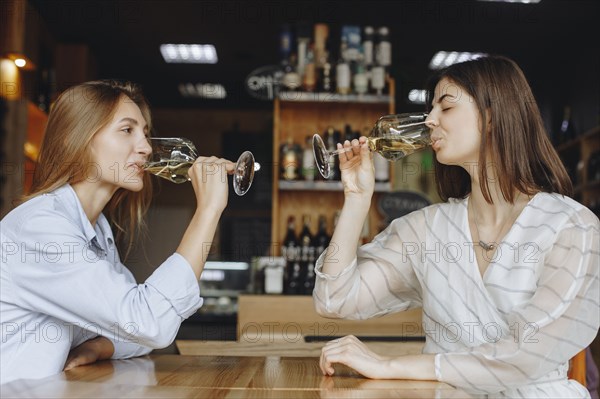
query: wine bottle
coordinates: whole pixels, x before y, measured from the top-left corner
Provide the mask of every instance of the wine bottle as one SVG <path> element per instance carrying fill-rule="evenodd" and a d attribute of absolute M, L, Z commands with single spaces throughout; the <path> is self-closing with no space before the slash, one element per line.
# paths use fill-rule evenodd
<path fill-rule="evenodd" d="M 296 235 L 295 228 L 295 216 L 289 216 L 287 223 L 287 230 L 286 235 L 282 244 L 282 255 L 287 261 L 291 261 L 297 257 L 297 253 L 299 249 L 299 241 Z"/>
<path fill-rule="evenodd" d="M 305 181 L 314 181 L 316 171 L 315 164 L 312 147 L 312 136 L 307 136 L 305 140 L 305 145 L 303 150 L 302 163 L 302 176 Z"/>
<path fill-rule="evenodd" d="M 314 262 L 315 244 L 313 236 L 310 229 L 311 220 L 310 215 L 306 214 L 303 217 L 303 227 L 300 236 L 301 253 L 299 277 L 302 283 L 302 287 L 299 293 L 302 294 L 306 294 L 307 290 L 311 288 L 307 284 L 308 272 L 309 268 L 314 269 Z"/>
<path fill-rule="evenodd" d="M 302 81 L 302 86 L 305 91 L 309 92 L 313 92 L 316 88 L 316 72 L 315 59 L 314 46 L 311 45 L 307 53 L 306 63 L 304 69 L 304 73 Z"/>
<path fill-rule="evenodd" d="M 288 137 L 285 143 L 281 147 L 280 153 L 281 161 L 281 178 L 284 180 L 297 180 L 299 176 L 299 159 L 297 146 L 298 145 L 294 144 L 292 137 Z"/>
<path fill-rule="evenodd" d="M 304 295 L 312 295 L 313 290 L 315 285 L 315 274 L 314 270 L 315 266 L 315 248 L 311 247 L 308 254 L 308 259 L 305 278 L 304 277 L 303 292 Z"/>
<path fill-rule="evenodd" d="M 336 68 L 336 83 L 337 93 L 344 95 L 350 94 L 351 84 L 351 73 L 349 64 L 346 58 L 347 56 L 347 44 L 342 38 L 342 42 L 340 48 L 340 54 Z"/>
<path fill-rule="evenodd" d="M 285 281 L 285 294 L 295 294 L 297 290 L 299 271 L 299 253 L 300 247 L 298 239 L 295 232 L 295 216 L 288 216 L 288 225 L 286 235 L 283 242 L 282 249 L 282 255 L 286 261 L 286 266 L 284 279 Z"/>
<path fill-rule="evenodd" d="M 373 27 L 369 26 L 365 26 L 364 31 L 362 46 L 364 64 L 368 72 L 373 65 L 373 59 L 374 61 L 373 55 L 374 41 L 373 43 L 374 35 L 374 31 Z"/>
<path fill-rule="evenodd" d="M 309 248 L 314 246 L 314 241 L 313 236 L 310 230 L 310 215 L 305 214 L 303 217 L 303 227 L 300 236 L 301 260 L 306 262 L 308 260 L 308 256 Z"/>
<path fill-rule="evenodd" d="M 376 49 L 376 61 L 378 65 L 384 67 L 386 74 L 390 72 L 392 57 L 391 50 L 391 43 L 389 37 L 389 29 L 385 26 L 383 26 L 378 29 L 378 41 Z"/>
<path fill-rule="evenodd" d="M 320 215 L 318 221 L 318 229 L 317 233 L 315 237 L 315 244 L 316 252 L 314 256 L 319 257 L 327 247 L 330 241 L 330 237 L 327 232 L 327 220 L 325 215 Z"/>

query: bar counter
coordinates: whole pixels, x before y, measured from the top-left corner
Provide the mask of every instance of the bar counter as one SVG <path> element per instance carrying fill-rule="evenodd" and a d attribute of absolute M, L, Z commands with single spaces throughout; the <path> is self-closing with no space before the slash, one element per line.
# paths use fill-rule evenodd
<path fill-rule="evenodd" d="M 1 386 L 1 398 L 27 397 L 52 398 L 135 398 L 331 398 L 463 398 L 470 397 L 467 393 L 443 383 L 431 381 L 391 380 L 373 380 L 362 377 L 347 367 L 341 366 L 336 367 L 336 375 L 331 377 L 322 375 L 316 357 L 286 357 L 274 356 L 252 357 L 218 356 L 151 355 L 143 357 L 125 360 L 102 361 L 95 364 L 80 367 L 41 380 L 19 380 Z"/>

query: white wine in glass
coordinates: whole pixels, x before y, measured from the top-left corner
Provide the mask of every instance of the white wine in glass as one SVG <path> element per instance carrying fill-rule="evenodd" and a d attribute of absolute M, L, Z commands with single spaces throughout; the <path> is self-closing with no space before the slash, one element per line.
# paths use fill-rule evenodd
<path fill-rule="evenodd" d="M 390 161 L 396 161 L 421 149 L 431 144 L 430 134 L 431 130 L 425 123 L 427 113 L 403 113 L 405 114 L 384 115 L 376 123 L 370 135 L 367 139 L 369 148 L 372 151 L 377 152 Z M 319 171 L 324 178 L 328 178 L 331 173 L 331 165 L 329 162 L 330 157 L 349 151 L 344 148 L 328 152 L 325 145 L 319 134 L 313 135 L 313 154 Z"/>
<path fill-rule="evenodd" d="M 188 175 L 188 171 L 198 156 L 197 150 L 194 145 L 190 140 L 183 138 L 156 138 L 154 137 L 149 139 L 152 147 L 152 154 L 150 158 L 143 168 L 146 171 L 175 183 L 184 183 L 190 180 Z M 253 181 L 254 176 L 254 172 L 260 170 L 260 165 L 255 162 L 253 154 L 248 150 L 241 154 L 236 163 L 233 175 L 233 187 L 236 194 L 240 196 L 244 195 L 249 189 Z"/>

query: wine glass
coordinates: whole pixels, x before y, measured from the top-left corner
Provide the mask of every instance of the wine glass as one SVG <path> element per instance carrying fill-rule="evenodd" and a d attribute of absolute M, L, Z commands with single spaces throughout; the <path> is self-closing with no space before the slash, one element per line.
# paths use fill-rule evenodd
<path fill-rule="evenodd" d="M 194 145 L 190 140 L 183 138 L 161 138 L 153 137 L 149 139 L 152 149 L 152 153 L 150 158 L 142 168 L 148 172 L 176 183 L 183 183 L 189 181 L 188 171 L 198 156 L 197 150 Z M 260 164 L 255 162 L 253 154 L 249 151 L 246 151 L 241 154 L 236 163 L 233 175 L 233 187 L 236 194 L 240 196 L 244 195 L 249 189 L 253 181 L 254 176 L 254 172 L 260 170 Z"/>
<path fill-rule="evenodd" d="M 371 135 L 366 139 L 370 150 L 377 152 L 390 161 L 396 161 L 421 149 L 431 144 L 430 135 L 431 130 L 425 123 L 427 113 L 406 113 L 402 114 L 385 115 L 379 118 L 372 130 Z M 338 150 L 328 151 L 321 137 L 317 133 L 313 137 L 313 153 L 319 172 L 324 178 L 328 178 L 331 173 L 331 167 L 330 158 L 350 150 L 343 148 Z"/>

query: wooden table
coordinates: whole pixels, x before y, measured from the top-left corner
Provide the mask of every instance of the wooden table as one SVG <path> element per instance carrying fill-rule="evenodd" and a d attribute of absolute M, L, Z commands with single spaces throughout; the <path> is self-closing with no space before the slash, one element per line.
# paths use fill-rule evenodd
<path fill-rule="evenodd" d="M 443 383 L 430 381 L 390 380 L 372 380 L 364 378 L 345 367 L 336 368 L 336 376 L 330 377 L 322 375 L 316 358 L 294 358 L 274 356 L 257 357 L 209 356 L 153 355 L 127 360 L 102 361 L 92 365 L 84 366 L 41 380 L 21 380 L 2 385 L 0 389 L 2 398 L 22 397 L 59 398 L 278 398 L 460 398 L 471 397 L 466 393 Z"/>

